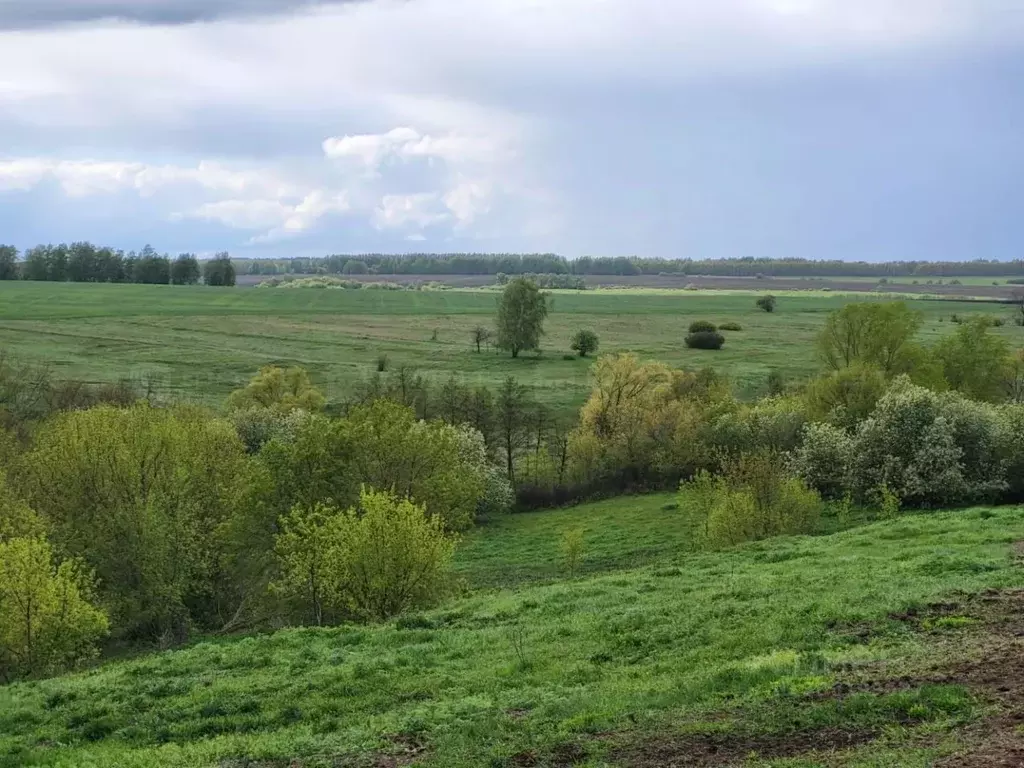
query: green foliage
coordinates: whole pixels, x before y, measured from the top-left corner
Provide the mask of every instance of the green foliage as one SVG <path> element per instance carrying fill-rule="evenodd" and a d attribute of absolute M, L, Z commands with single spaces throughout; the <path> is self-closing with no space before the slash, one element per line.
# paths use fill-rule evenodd
<path fill-rule="evenodd" d="M 755 305 L 766 313 L 773 313 L 777 305 L 777 298 L 771 295 L 765 295 L 765 296 L 758 298 Z"/>
<path fill-rule="evenodd" d="M 585 532 L 583 528 L 573 528 L 563 531 L 560 542 L 560 547 L 564 568 L 570 578 L 575 578 L 579 571 L 583 561 L 585 549 Z"/>
<path fill-rule="evenodd" d="M 194 254 L 181 254 L 170 264 L 170 282 L 175 285 L 194 285 L 199 282 L 201 275 L 201 269 L 198 260 Z"/>
<path fill-rule="evenodd" d="M 425 506 L 431 515 L 437 515 L 450 530 L 462 530 L 472 524 L 479 504 L 484 495 L 488 473 L 475 451 L 466 447 L 465 431 L 444 423 L 418 421 L 411 409 L 392 402 L 379 401 L 353 409 L 348 418 L 348 439 L 351 446 L 351 467 L 359 483 L 382 490 L 389 490 L 401 497 L 408 497 Z M 348 503 L 348 499 L 334 498 L 337 503 Z"/>
<path fill-rule="evenodd" d="M 348 259 L 342 268 L 342 274 L 351 275 L 358 275 L 367 274 L 368 270 L 366 263 L 364 261 L 356 259 Z"/>
<path fill-rule="evenodd" d="M 706 434 L 709 442 L 717 452 L 733 456 L 744 453 L 766 449 L 783 452 L 793 450 L 800 443 L 807 418 L 803 404 L 798 398 L 768 397 L 749 405 L 744 405 L 727 411 L 713 420 Z"/>
<path fill-rule="evenodd" d="M 232 393 L 227 402 L 228 407 L 235 410 L 258 408 L 271 409 L 284 413 L 299 409 L 309 412 L 321 411 L 326 401 L 322 393 L 312 384 L 307 371 L 299 367 L 285 369 L 275 366 L 266 366 L 253 378 L 247 386 Z"/>
<path fill-rule="evenodd" d="M 538 350 L 543 330 L 543 324 L 549 312 L 547 297 L 539 290 L 535 284 L 524 278 L 513 279 L 505 288 L 498 305 L 497 320 L 497 347 L 510 351 L 513 358 L 517 358 L 521 350 Z"/>
<path fill-rule="evenodd" d="M 787 534 L 814 532 L 817 526 L 822 504 L 819 495 L 788 473 L 780 455 L 771 451 L 744 454 L 727 464 L 722 476 L 712 479 L 708 474 L 700 474 L 692 481 L 683 485 L 682 500 L 697 514 L 696 525 L 707 547 L 720 547 Z"/>
<path fill-rule="evenodd" d="M 246 408 L 233 410 L 228 415 L 248 453 L 256 454 L 268 443 L 275 439 L 285 444 L 293 442 L 302 426 L 310 417 L 309 411 L 299 409 L 287 410 L 271 407 L 253 406 Z"/>
<path fill-rule="evenodd" d="M 719 329 L 715 324 L 708 321 L 699 320 L 691 322 L 688 328 L 688 332 L 691 334 L 702 333 L 716 333 Z"/>
<path fill-rule="evenodd" d="M 235 268 L 228 253 L 224 252 L 218 254 L 212 259 L 203 264 L 203 279 L 205 284 L 209 286 L 228 287 L 234 286 L 236 282 L 236 275 Z"/>
<path fill-rule="evenodd" d="M 723 331 L 739 332 L 743 330 L 742 325 L 736 322 L 730 322 L 723 323 L 718 326 L 718 330 Z"/>
<path fill-rule="evenodd" d="M 851 429 L 869 416 L 886 390 L 888 384 L 882 371 L 869 365 L 857 363 L 818 377 L 807 384 L 805 395 L 809 418 L 818 421 L 824 421 Z"/>
<path fill-rule="evenodd" d="M 1004 471 L 1000 454 L 997 412 L 984 404 L 974 403 L 954 394 L 938 394 L 901 378 L 895 381 L 868 419 L 860 424 L 853 439 L 850 482 L 854 493 L 864 500 L 884 484 L 903 501 L 916 505 L 945 505 L 992 498 L 1005 488 Z"/>
<path fill-rule="evenodd" d="M 74 559 L 55 564 L 51 545 L 42 537 L 0 539 L 0 680 L 7 682 L 20 677 L 51 675 L 95 656 L 97 641 L 107 634 L 107 617 L 92 602 L 93 579 L 88 570 Z"/>
<path fill-rule="evenodd" d="M 879 516 L 883 519 L 892 519 L 899 516 L 902 504 L 900 497 L 888 485 L 883 483 L 876 491 L 876 496 L 879 512 Z"/>
<path fill-rule="evenodd" d="M 570 348 L 578 353 L 580 357 L 585 357 L 596 352 L 599 346 L 599 340 L 597 334 L 589 330 L 579 330 L 574 334 Z"/>
<path fill-rule="evenodd" d="M 993 402 L 1005 399 L 1006 393 L 1004 386 L 1007 380 L 1007 374 L 1012 361 L 1009 346 L 1006 341 L 991 331 L 992 324 L 984 317 L 970 319 L 961 325 L 954 334 L 944 337 L 937 346 L 935 353 L 942 366 L 943 374 L 951 387 L 974 399 Z"/>
<path fill-rule="evenodd" d="M 725 337 L 716 331 L 699 331 L 701 332 L 689 333 L 685 338 L 685 342 L 686 346 L 693 349 L 714 350 L 720 350 L 725 343 Z"/>
<path fill-rule="evenodd" d="M 46 526 L 44 522 L 30 507 L 17 497 L 7 480 L 5 472 L 0 469 L 0 544 L 16 538 L 40 538 L 46 535 Z"/>
<path fill-rule="evenodd" d="M 858 364 L 876 367 L 888 376 L 911 372 L 917 351 L 912 342 L 923 321 L 922 313 L 911 309 L 901 302 L 849 303 L 841 309 L 830 313 L 818 338 L 818 349 L 823 360 L 830 369 L 838 370 Z"/>
<path fill-rule="evenodd" d="M 298 595 L 307 606 L 316 625 L 323 623 L 325 615 L 340 618 L 348 616 L 374 621 L 384 620 L 418 608 L 428 607 L 447 594 L 450 585 L 449 566 L 455 547 L 455 540 L 447 535 L 441 517 L 427 515 L 425 508 L 389 493 L 365 489 L 360 493 L 359 508 L 342 512 L 322 504 L 308 510 L 296 508 L 282 522 L 282 532 L 278 535 L 275 549 L 282 575 L 273 585 L 274 589 L 285 594 Z"/>
<path fill-rule="evenodd" d="M 806 425 L 802 442 L 792 458 L 792 466 L 796 474 L 809 486 L 829 498 L 838 498 L 844 496 L 852 484 L 850 473 L 854 452 L 854 439 L 842 428 L 829 423 L 813 422 Z"/>
<path fill-rule="evenodd" d="M 16 280 L 19 278 L 18 255 L 18 250 L 14 246 L 0 245 L 0 280 Z"/>
<path fill-rule="evenodd" d="M 217 580 L 222 549 L 221 532 L 243 498 L 249 479 L 244 449 L 230 423 L 209 418 L 204 412 L 183 408 L 164 410 L 141 405 L 126 409 L 103 407 L 63 414 L 45 423 L 36 435 L 33 449 L 20 460 L 17 478 L 28 503 L 48 521 L 54 542 L 61 552 L 84 560 L 99 576 L 99 594 L 110 609 L 115 629 L 122 634 L 155 638 L 168 631 L 182 638 L 193 622 L 207 627 L 218 622 Z"/>

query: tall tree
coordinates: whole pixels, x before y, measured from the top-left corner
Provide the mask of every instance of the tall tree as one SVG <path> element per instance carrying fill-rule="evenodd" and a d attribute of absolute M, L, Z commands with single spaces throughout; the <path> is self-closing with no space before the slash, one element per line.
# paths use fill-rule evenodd
<path fill-rule="evenodd" d="M 221 286 L 230 287 L 235 285 L 236 281 L 236 274 L 234 266 L 228 253 L 222 252 L 217 254 L 214 258 L 206 262 L 203 268 L 203 277 L 206 284 L 212 286 Z"/>
<path fill-rule="evenodd" d="M 823 360 L 830 369 L 837 370 L 859 363 L 877 367 L 888 375 L 909 372 L 918 350 L 912 342 L 922 323 L 922 315 L 901 302 L 875 303 L 849 303 L 830 314 L 818 339 L 819 350 Z"/>
<path fill-rule="evenodd" d="M 199 282 L 201 274 L 201 270 L 197 259 L 194 254 L 183 253 L 178 256 L 171 265 L 171 282 L 175 285 L 193 285 Z"/>
<path fill-rule="evenodd" d="M 504 454 L 509 481 L 515 486 L 515 458 L 519 450 L 529 438 L 530 429 L 527 420 L 527 395 L 525 387 L 519 384 L 515 378 L 510 376 L 504 382 L 498 392 L 496 410 L 501 449 Z"/>
<path fill-rule="evenodd" d="M 543 331 L 543 323 L 549 311 L 546 295 L 540 292 L 534 282 L 518 277 L 507 285 L 499 302 L 497 318 L 497 344 L 499 348 L 509 350 L 513 358 L 517 358 L 521 350 L 534 350 L 538 348 Z"/>
<path fill-rule="evenodd" d="M 18 250 L 14 246 L 0 246 L 0 280 L 17 280 L 19 275 L 17 262 Z"/>

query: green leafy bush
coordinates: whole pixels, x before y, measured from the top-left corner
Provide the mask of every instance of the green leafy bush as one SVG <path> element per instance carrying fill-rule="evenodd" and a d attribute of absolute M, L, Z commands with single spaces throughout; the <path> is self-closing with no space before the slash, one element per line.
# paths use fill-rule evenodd
<path fill-rule="evenodd" d="M 688 334 L 685 339 L 686 346 L 693 349 L 716 350 L 721 349 L 725 342 L 725 337 L 718 332 L 702 331 Z"/>
<path fill-rule="evenodd" d="M 718 330 L 737 332 L 742 331 L 743 327 L 739 323 L 733 322 L 727 322 L 719 325 Z"/>
<path fill-rule="evenodd" d="M 578 353 L 580 357 L 584 357 L 597 351 L 599 346 L 599 340 L 597 334 L 589 330 L 579 330 L 573 337 L 570 348 Z"/>
<path fill-rule="evenodd" d="M 8 682 L 21 677 L 54 674 L 95 656 L 97 642 L 108 632 L 107 616 L 92 603 L 93 577 L 86 567 L 75 559 L 56 564 L 50 543 L 41 537 L 0 540 L 0 680 Z"/>
<path fill-rule="evenodd" d="M 716 478 L 704 473 L 682 486 L 682 502 L 688 505 L 697 520 L 698 533 L 707 547 L 721 547 L 780 535 L 813 532 L 818 525 L 822 504 L 820 496 L 801 481 L 788 473 L 781 455 L 770 451 L 745 454 L 727 464 L 721 476 Z"/>
<path fill-rule="evenodd" d="M 770 313 L 774 312 L 777 305 L 777 298 L 771 295 L 767 295 L 757 299 L 756 306 L 765 312 Z"/>
<path fill-rule="evenodd" d="M 364 489 L 360 494 L 359 506 L 342 512 L 326 504 L 307 509 L 296 507 L 282 522 L 282 530 L 276 539 L 275 551 L 281 572 L 271 589 L 303 604 L 311 621 L 318 625 L 352 617 L 375 622 L 434 604 L 446 594 L 451 585 L 449 568 L 456 541 L 445 533 L 444 521 L 437 515 L 428 515 L 425 508 L 389 493 Z"/>
<path fill-rule="evenodd" d="M 716 325 L 708 321 L 700 320 L 691 322 L 688 328 L 689 333 L 715 333 L 718 329 Z"/>

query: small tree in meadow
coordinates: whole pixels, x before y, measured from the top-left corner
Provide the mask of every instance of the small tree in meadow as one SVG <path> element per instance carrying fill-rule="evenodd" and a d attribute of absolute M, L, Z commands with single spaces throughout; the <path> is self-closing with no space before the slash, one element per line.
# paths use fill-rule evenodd
<path fill-rule="evenodd" d="M 499 348 L 508 350 L 513 358 L 517 358 L 521 351 L 538 349 L 543 332 L 543 323 L 549 311 L 546 295 L 540 292 L 533 282 L 524 278 L 515 278 L 505 288 L 499 303 L 497 318 L 497 344 Z"/>
<path fill-rule="evenodd" d="M 572 579 L 578 574 L 582 564 L 585 546 L 585 534 L 583 528 L 574 528 L 566 531 L 562 534 L 560 545 L 564 568 Z"/>
<path fill-rule="evenodd" d="M 476 326 L 471 333 L 471 338 L 477 353 L 481 352 L 482 345 L 489 343 L 494 333 L 488 328 L 481 326 Z"/>
<path fill-rule="evenodd" d="M 577 352 L 580 357 L 584 357 L 597 351 L 599 346 L 599 339 L 595 332 L 588 330 L 579 330 L 573 337 L 571 345 L 571 349 Z"/>
<path fill-rule="evenodd" d="M 756 306 L 765 312 L 770 313 L 774 312 L 777 304 L 777 299 L 772 295 L 767 295 L 757 299 Z"/>

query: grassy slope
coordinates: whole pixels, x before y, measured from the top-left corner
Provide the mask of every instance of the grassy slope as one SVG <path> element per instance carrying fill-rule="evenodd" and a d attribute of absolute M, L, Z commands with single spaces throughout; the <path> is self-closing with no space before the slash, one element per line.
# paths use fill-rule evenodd
<path fill-rule="evenodd" d="M 166 393 L 216 404 L 268 362 L 307 366 L 332 398 L 342 397 L 353 382 L 371 371 L 379 353 L 388 354 L 393 367 L 405 363 L 439 378 L 454 373 L 466 381 L 494 385 L 511 373 L 537 389 L 542 400 L 565 407 L 580 404 L 587 390 L 588 361 L 562 359 L 574 331 L 584 326 L 598 331 L 604 351 L 627 349 L 682 367 L 713 365 L 729 373 L 745 392 L 757 392 L 773 367 L 790 377 L 803 377 L 817 370 L 812 341 L 826 314 L 851 297 L 825 294 L 791 294 L 782 297 L 776 314 L 757 311 L 752 293 L 598 291 L 557 294 L 547 329 L 545 356 L 513 359 L 493 351 L 477 355 L 470 349 L 469 332 L 475 325 L 491 325 L 497 294 L 483 291 L 410 292 L 221 288 L 0 282 L 0 346 L 24 357 L 53 364 L 59 374 L 89 380 L 115 379 L 123 376 L 152 377 Z M 729 334 L 726 348 L 719 352 L 687 350 L 682 343 L 686 325 L 694 319 L 741 322 L 745 331 Z M 948 314 L 982 312 L 1009 315 L 1009 308 L 996 305 L 917 301 L 912 303 L 928 316 L 924 336 L 931 339 L 950 330 Z M 1000 331 L 1024 346 L 1024 332 L 1007 326 Z"/>
<path fill-rule="evenodd" d="M 1019 509 L 973 510 L 901 518 L 819 538 L 785 538 L 715 554 L 688 554 L 681 511 L 664 508 L 671 496 L 651 496 L 512 518 L 473 534 L 461 553 L 460 568 L 468 583 L 505 586 L 480 590 L 437 610 L 382 627 L 284 631 L 270 636 L 204 642 L 188 649 L 105 665 L 93 672 L 0 689 L 0 766 L 287 766 L 398 765 L 359 757 L 422 746 L 418 764 L 448 768 L 543 764 L 572 745 L 579 765 L 608 765 L 612 741 L 668 732 L 726 707 L 745 706 L 750 727 L 776 729 L 803 722 L 879 725 L 910 713 L 936 731 L 978 712 L 962 688 L 933 688 L 809 705 L 798 713 L 787 692 L 828 689 L 839 665 L 912 656 L 922 641 L 885 616 L 953 592 L 1024 585 L 1024 573 L 1012 562 L 1011 543 L 1024 537 L 1024 515 Z M 896 729 L 885 740 L 853 753 L 843 765 L 923 766 L 930 753 Z M 589 571 L 581 579 L 554 581 L 558 532 L 581 524 L 588 528 Z M 858 640 L 841 629 L 866 622 L 879 627 L 872 640 Z M 713 729 L 729 728 L 728 721 L 714 718 Z M 538 756 L 536 763 L 521 762 L 525 753 Z"/>

